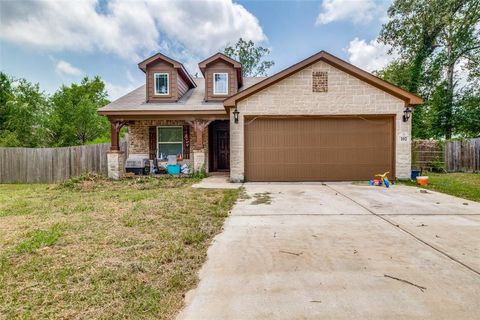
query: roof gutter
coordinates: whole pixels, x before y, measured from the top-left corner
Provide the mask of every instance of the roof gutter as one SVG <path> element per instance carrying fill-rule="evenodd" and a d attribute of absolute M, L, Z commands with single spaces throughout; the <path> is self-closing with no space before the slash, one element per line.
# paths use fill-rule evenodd
<path fill-rule="evenodd" d="M 97 113 L 102 116 L 111 116 L 134 115 L 145 116 L 160 115 L 219 115 L 224 115 L 226 114 L 225 110 L 121 110 L 98 110 Z"/>

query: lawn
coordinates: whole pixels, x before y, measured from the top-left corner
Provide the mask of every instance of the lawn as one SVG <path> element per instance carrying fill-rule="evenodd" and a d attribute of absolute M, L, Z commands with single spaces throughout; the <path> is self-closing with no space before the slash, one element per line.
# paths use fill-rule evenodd
<path fill-rule="evenodd" d="M 441 192 L 455 196 L 475 201 L 480 201 L 480 173 L 428 173 L 429 179 L 429 185 L 425 188 Z M 413 182 L 408 184 L 414 184 Z"/>
<path fill-rule="evenodd" d="M 212 190 L 192 189 L 193 178 L 145 178 L 113 182 L 97 177 L 89 177 L 57 185 L 28 185 L 24 184 L 0 185 L 0 318 L 4 319 L 173 319 L 182 306 L 184 294 L 198 283 L 197 273 L 206 258 L 206 251 L 213 237 L 220 232 L 225 218 L 238 196 L 238 190 Z"/>

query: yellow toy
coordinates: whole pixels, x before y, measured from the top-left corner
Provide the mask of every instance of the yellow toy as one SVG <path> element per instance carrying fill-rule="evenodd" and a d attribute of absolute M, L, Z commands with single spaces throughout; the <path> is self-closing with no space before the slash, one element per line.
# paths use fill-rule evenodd
<path fill-rule="evenodd" d="M 387 174 L 389 174 L 389 172 L 385 172 L 384 174 L 376 174 L 375 176 L 380 178 L 383 184 L 388 188 L 389 188 L 390 184 L 389 180 L 388 179 Z"/>

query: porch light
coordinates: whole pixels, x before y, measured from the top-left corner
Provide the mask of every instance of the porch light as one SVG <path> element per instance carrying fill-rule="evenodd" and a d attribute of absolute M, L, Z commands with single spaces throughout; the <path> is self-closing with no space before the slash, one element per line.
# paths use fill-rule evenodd
<path fill-rule="evenodd" d="M 407 122 L 410 118 L 412 111 L 413 110 L 409 107 L 406 107 L 403 113 L 403 122 Z"/>
<path fill-rule="evenodd" d="M 240 113 L 236 107 L 234 111 L 233 110 L 234 119 L 234 123 L 238 123 L 239 119 L 239 113 Z"/>

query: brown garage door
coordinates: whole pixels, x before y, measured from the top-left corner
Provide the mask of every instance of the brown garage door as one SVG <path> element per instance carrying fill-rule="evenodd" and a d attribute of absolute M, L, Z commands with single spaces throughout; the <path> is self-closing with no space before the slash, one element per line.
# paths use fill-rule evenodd
<path fill-rule="evenodd" d="M 259 118 L 245 119 L 245 176 L 247 181 L 321 181 L 366 180 L 371 179 L 374 174 L 390 171 L 390 176 L 394 176 L 394 117 L 370 117 L 358 116 L 360 117 L 282 118 Z"/>

